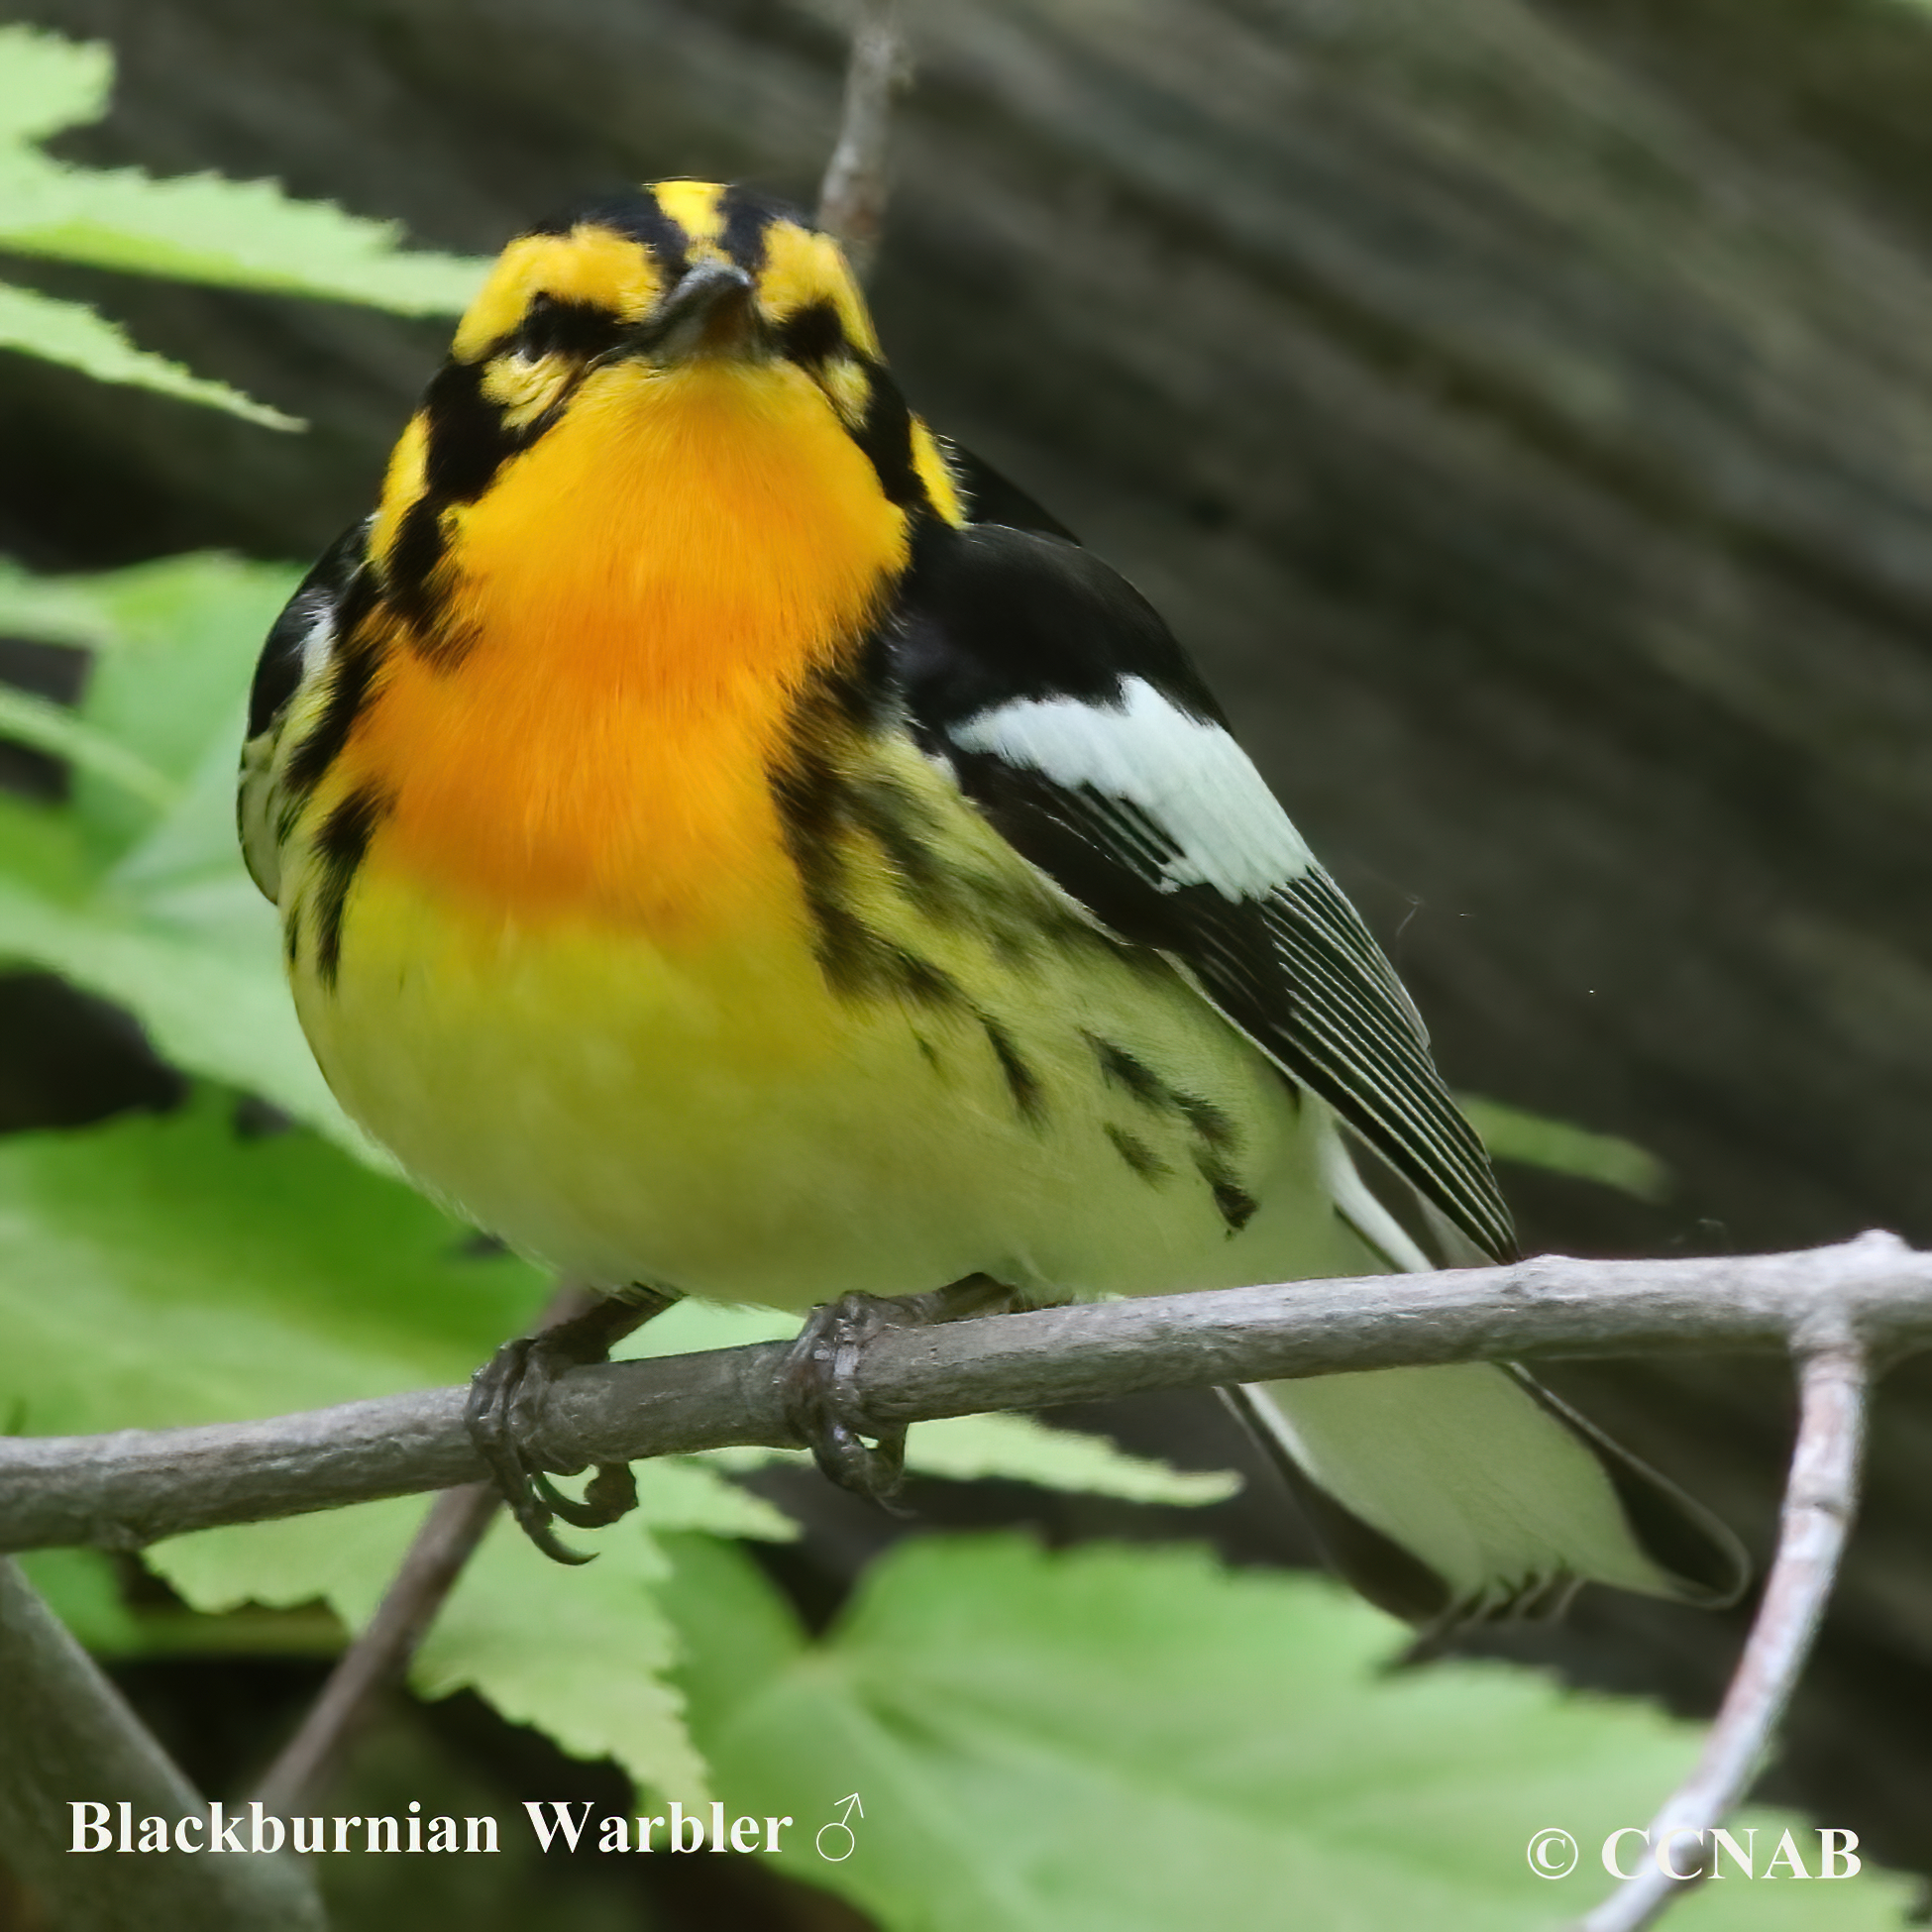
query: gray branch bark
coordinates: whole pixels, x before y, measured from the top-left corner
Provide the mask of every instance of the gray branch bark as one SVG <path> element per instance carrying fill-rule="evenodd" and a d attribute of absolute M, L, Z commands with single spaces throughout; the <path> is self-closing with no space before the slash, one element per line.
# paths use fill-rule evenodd
<path fill-rule="evenodd" d="M 901 80 L 905 50 L 900 27 L 900 0 L 863 0 L 848 63 L 838 135 L 822 180 L 818 208 L 818 225 L 838 240 L 860 280 L 867 279 L 882 236 L 889 188 L 887 161 L 893 93 Z"/>
<path fill-rule="evenodd" d="M 1742 1802 L 1771 1747 L 1822 1623 L 1857 1509 L 1870 1390 L 1869 1367 L 1855 1342 L 1816 1344 L 1800 1361 L 1800 1423 L 1781 1517 L 1777 1554 L 1741 1659 L 1692 1776 L 1658 1810 L 1646 1839 L 1656 1855 L 1649 1866 L 1579 1923 L 1575 1932 L 1643 1932 L 1711 1873 L 1714 1857 L 1709 1834 Z"/>
<path fill-rule="evenodd" d="M 1508 1267 L 1319 1281 L 1056 1308 L 917 1330 L 885 1330 L 865 1346 L 855 1377 L 863 1427 L 1003 1409 L 1033 1409 L 1168 1388 L 1457 1361 L 1765 1350 L 1804 1354 L 1841 1337 L 1855 1341 L 1877 1366 L 1932 1343 L 1932 1256 L 1876 1232 L 1842 1245 L 1787 1254 L 1669 1260 L 1590 1261 L 1546 1255 Z M 465 1390 L 449 1387 L 252 1423 L 77 1438 L 16 1438 L 0 1442 L 0 1551 L 68 1544 L 127 1550 L 193 1529 L 290 1515 L 473 1481 L 483 1475 L 463 1426 Z M 794 1446 L 775 1375 L 787 1344 L 775 1343 L 581 1369 L 560 1379 L 543 1414 L 540 1448 L 557 1469 L 739 1445 Z"/>
<path fill-rule="evenodd" d="M 183 1850 L 125 1859 L 112 1850 L 75 1854 L 71 1803 L 128 1801 L 135 1821 L 158 1815 L 169 1822 L 206 1815 L 202 1799 L 95 1664 L 32 1589 L 16 1563 L 0 1557 L 0 1840 L 9 1861 L 51 1913 L 55 1932 L 323 1932 L 324 1916 L 309 1876 L 288 1856 L 211 1856 Z"/>

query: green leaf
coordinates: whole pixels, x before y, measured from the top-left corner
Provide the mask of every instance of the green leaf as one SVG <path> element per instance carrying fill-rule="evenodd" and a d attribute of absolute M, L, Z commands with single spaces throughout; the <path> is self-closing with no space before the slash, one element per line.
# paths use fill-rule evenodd
<path fill-rule="evenodd" d="M 17 1558 L 27 1578 L 68 1630 L 86 1648 L 97 1655 L 114 1656 L 136 1653 L 142 1646 L 138 1622 L 124 1602 L 111 1558 L 94 1550 L 45 1550 L 25 1553 Z"/>
<path fill-rule="evenodd" d="M 596 1562 L 568 1571 L 538 1553 L 512 1522 L 499 1521 L 477 1555 L 414 1664 L 411 1682 L 427 1697 L 472 1687 L 510 1720 L 534 1724 L 574 1757 L 615 1760 L 641 1786 L 676 1794 L 708 1795 L 708 1774 L 685 1727 L 683 1695 L 669 1678 L 679 1640 L 655 1593 L 669 1569 L 654 1539 L 629 1521 L 599 1540 Z M 640 1482 L 640 1511 L 649 1512 L 648 1482 Z"/>
<path fill-rule="evenodd" d="M 119 894 L 98 876 L 72 815 L 0 796 L 0 962 L 49 970 L 137 1016 L 158 1052 L 174 1064 L 262 1096 L 378 1169 L 391 1164 L 343 1114 L 327 1088 L 300 1031 L 281 974 L 272 914 L 236 886 L 194 907 L 199 923 L 171 924 L 166 902 Z"/>
<path fill-rule="evenodd" d="M 27 635 L 45 617 L 66 631 L 91 633 L 99 653 L 63 749 L 84 751 L 69 811 L 0 798 L 0 959 L 54 971 L 135 1015 L 161 1055 L 186 1070 L 259 1094 L 380 1170 L 393 1165 L 342 1113 L 314 1064 L 285 986 L 276 917 L 247 876 L 235 837 L 234 787 L 249 678 L 262 638 L 297 581 L 294 571 L 197 555 L 90 579 L 0 579 L 0 620 L 13 599 Z M 161 788 L 112 783 L 101 768 L 116 760 L 159 775 L 172 803 L 158 810 Z"/>
<path fill-rule="evenodd" d="M 179 364 L 137 347 L 121 328 L 85 305 L 0 282 L 0 349 L 10 349 L 72 368 L 105 382 L 135 385 L 217 408 L 269 428 L 292 431 L 304 427 L 300 420 L 254 399 L 225 382 L 195 376 Z M 4 169 L 0 167 L 0 192 L 4 192 Z"/>
<path fill-rule="evenodd" d="M 104 648 L 113 642 L 117 621 L 100 587 L 113 584 L 113 576 L 40 577 L 0 557 L 0 634 L 83 647 Z"/>
<path fill-rule="evenodd" d="M 68 706 L 0 684 L 0 736 L 70 763 L 77 771 L 84 772 L 125 793 L 149 810 L 166 809 L 176 799 L 176 788 L 159 771 L 107 735 L 83 723 Z"/>
<path fill-rule="evenodd" d="M 466 1255 L 467 1231 L 404 1186 L 363 1168 L 308 1134 L 292 1131 L 250 1140 L 237 1136 L 224 1096 L 208 1091 L 173 1116 L 125 1116 L 101 1127 L 0 1138 L 0 1420 L 31 1433 L 69 1433 L 242 1419 L 459 1381 L 527 1319 L 546 1291 L 539 1273 L 511 1257 Z"/>
<path fill-rule="evenodd" d="M 613 1759 L 642 1784 L 681 1792 L 704 1790 L 707 1776 L 683 1721 L 683 1695 L 668 1679 L 678 1641 L 653 1592 L 668 1568 L 649 1528 L 665 1464 L 640 1468 L 639 1513 L 598 1539 L 596 1562 L 575 1570 L 544 1558 L 506 1518 L 496 1522 L 471 1560 L 411 1666 L 411 1686 L 431 1700 L 471 1688 L 512 1721 L 536 1725 L 573 1756 Z M 186 1601 L 207 1612 L 324 1602 L 350 1630 L 367 1624 L 427 1509 L 421 1498 L 400 1498 L 310 1518 L 212 1530 L 163 1542 L 145 1558 Z M 750 1499 L 720 1483 L 728 1514 Z M 785 1521 L 766 1511 L 765 1527 L 789 1534 Z"/>
<path fill-rule="evenodd" d="M 31 145 L 55 130 L 93 119 L 103 110 L 111 80 L 111 55 L 104 47 L 78 46 L 19 26 L 0 29 L 0 245 L 12 252 L 177 279 L 364 303 L 409 314 L 456 314 L 468 306 L 488 266 L 476 260 L 399 249 L 399 227 L 353 217 L 328 204 L 292 200 L 270 181 L 233 182 L 207 174 L 160 181 L 135 170 L 93 171 L 55 161 Z"/>
<path fill-rule="evenodd" d="M 1387 1621 L 1319 1580 L 1222 1569 L 1199 1552 L 1086 1549 L 1051 1556 L 1012 1538 L 904 1543 L 872 1568 L 847 1615 L 822 1642 L 809 1642 L 758 1572 L 728 1550 L 694 1540 L 673 1545 L 678 1574 L 667 1596 L 691 1657 L 682 1671 L 693 1728 L 728 1813 L 790 1814 L 798 1823 L 777 1863 L 791 1876 L 838 1890 L 895 1932 L 1169 1932 L 1174 1925 L 1292 1926 L 1299 1932 L 1427 1925 L 1434 1932 L 1527 1932 L 1581 1913 L 1605 1888 L 1595 1850 L 1615 1827 L 1643 1823 L 1695 1758 L 1698 1734 L 1642 1708 L 1565 1695 L 1532 1672 L 1467 1664 L 1383 1675 L 1401 1634 Z M 1828 1886 L 1717 1885 L 1679 1908 L 1691 1931 L 1770 1926 L 1850 1932 L 1896 1923 L 1906 1888 L 1874 1874 Z M 1557 1825 L 1590 1850 L 1572 1878 L 1552 1883 L 1528 1869 L 1528 1841 Z M 850 1858 L 821 1859 L 813 1838 L 858 1793 Z"/>
<path fill-rule="evenodd" d="M 185 281 L 363 304 L 408 315 L 459 315 L 473 299 L 489 268 L 487 261 L 403 249 L 401 225 L 354 217 L 331 204 L 290 198 L 272 181 L 230 181 L 211 174 L 158 180 L 135 170 L 93 171 L 69 168 L 37 157 L 0 152 L 0 245 L 14 253 Z"/>
<path fill-rule="evenodd" d="M 458 1380 L 527 1321 L 544 1283 L 513 1258 L 465 1256 L 463 1230 L 407 1189 L 362 1169 L 304 1133 L 238 1139 L 219 1096 L 205 1094 L 175 1117 L 122 1119 L 100 1129 L 0 1139 L 0 1418 L 34 1433 L 77 1433 L 248 1418 Z M 703 1780 L 663 1674 L 673 1640 L 648 1588 L 665 1568 L 649 1534 L 656 1526 L 772 1538 L 794 1533 L 780 1513 L 698 1463 L 676 1459 L 639 1466 L 639 1513 L 596 1541 L 600 1559 L 583 1573 L 548 1563 L 513 1533 L 489 1539 L 416 1666 L 426 1695 L 471 1684 L 515 1720 L 535 1722 L 585 1755 L 615 1754 L 638 1777 L 696 1791 Z M 150 1553 L 151 1563 L 198 1610 L 325 1602 L 352 1628 L 368 1619 L 426 1506 L 406 1497 L 354 1510 L 179 1537 Z M 75 1604 L 89 1616 L 101 1607 L 82 1565 Z M 192 1634 L 170 1628 L 172 1649 Z"/>
<path fill-rule="evenodd" d="M 90 578 L 45 581 L 49 586 L 70 585 L 91 597 L 111 628 L 77 709 L 83 720 L 184 788 L 212 762 L 226 767 L 225 792 L 207 829 L 240 878 L 233 797 L 250 682 L 264 639 L 300 580 L 292 567 L 262 565 L 219 554 L 189 554 Z M 126 798 L 85 783 L 76 788 L 75 802 L 99 850 L 116 857 L 158 828 L 159 813 L 135 808 Z"/>
<path fill-rule="evenodd" d="M 1458 1095 L 1458 1105 L 1495 1159 L 1528 1165 L 1599 1183 L 1653 1203 L 1666 1198 L 1672 1185 L 1669 1170 L 1656 1156 L 1625 1138 L 1596 1132 L 1483 1098 Z"/>
<path fill-rule="evenodd" d="M 1182 1471 L 1156 1459 L 1128 1454 L 1103 1438 L 1045 1425 L 1021 1415 L 991 1414 L 940 1419 L 917 1424 L 908 1434 L 907 1467 L 915 1473 L 961 1481 L 997 1478 L 1028 1482 L 1041 1487 L 1106 1496 L 1133 1502 L 1173 1506 L 1202 1506 L 1220 1502 L 1238 1492 L 1242 1481 L 1235 1471 Z"/>
<path fill-rule="evenodd" d="M 23 25 L 0 28 L 0 144 L 14 147 L 36 142 L 68 127 L 97 119 L 107 110 L 114 71 L 111 52 L 104 44 L 76 44 Z"/>

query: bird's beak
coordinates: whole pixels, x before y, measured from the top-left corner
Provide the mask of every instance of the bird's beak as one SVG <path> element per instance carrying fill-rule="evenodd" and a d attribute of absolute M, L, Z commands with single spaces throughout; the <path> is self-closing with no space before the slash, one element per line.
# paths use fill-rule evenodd
<path fill-rule="evenodd" d="M 681 363 L 700 357 L 749 359 L 763 352 L 765 332 L 754 298 L 752 277 L 742 268 L 727 263 L 702 263 L 689 269 L 668 292 L 638 334 L 637 349 L 661 364 Z"/>

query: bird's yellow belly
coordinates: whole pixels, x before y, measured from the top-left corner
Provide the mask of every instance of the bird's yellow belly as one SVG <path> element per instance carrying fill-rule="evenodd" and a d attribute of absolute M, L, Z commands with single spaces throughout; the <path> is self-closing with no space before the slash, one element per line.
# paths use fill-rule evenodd
<path fill-rule="evenodd" d="M 431 1191 L 528 1255 L 596 1286 L 642 1282 L 710 1298 L 802 1308 L 845 1291 L 912 1293 L 982 1270 L 1019 1289 L 1054 1295 L 1160 1291 L 1346 1269 L 1361 1252 L 1336 1222 L 1318 1177 L 1315 1109 L 1163 964 L 1096 945 L 1081 953 L 949 937 L 970 1001 L 833 990 L 803 934 L 786 928 L 672 952 L 637 930 L 556 920 L 530 926 L 438 897 L 376 862 L 358 883 L 334 990 L 297 974 L 296 999 L 319 1061 L 344 1105 Z"/>

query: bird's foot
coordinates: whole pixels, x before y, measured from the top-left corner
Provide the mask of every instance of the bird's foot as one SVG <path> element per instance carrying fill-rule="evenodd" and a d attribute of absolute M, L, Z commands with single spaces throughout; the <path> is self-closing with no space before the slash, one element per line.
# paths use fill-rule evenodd
<path fill-rule="evenodd" d="M 798 1436 L 810 1448 L 819 1468 L 833 1483 L 883 1504 L 903 1481 L 907 1428 L 881 1427 L 866 1417 L 855 1375 L 864 1345 L 884 1328 L 920 1326 L 998 1311 L 1013 1304 L 1012 1291 L 980 1274 L 929 1293 L 893 1299 L 852 1293 L 812 1311 L 780 1371 L 787 1417 Z"/>
<path fill-rule="evenodd" d="M 801 1439 L 808 1445 L 821 1471 L 832 1481 L 874 1501 L 883 1501 L 899 1486 L 904 1472 L 905 1427 L 881 1430 L 864 1424 L 854 1374 L 862 1345 L 883 1329 L 897 1325 L 891 1301 L 851 1293 L 812 1311 L 780 1372 L 788 1421 Z"/>
<path fill-rule="evenodd" d="M 639 1289 L 628 1298 L 600 1300 L 580 1314 L 508 1342 L 473 1376 L 465 1421 L 473 1444 L 489 1470 L 517 1523 L 537 1548 L 558 1562 L 577 1565 L 591 1558 L 559 1541 L 551 1526 L 557 1519 L 586 1530 L 615 1522 L 636 1505 L 636 1484 L 627 1463 L 600 1463 L 581 1500 L 559 1490 L 536 1455 L 544 1403 L 557 1377 L 569 1369 L 606 1360 L 613 1343 L 671 1304 L 671 1297 Z"/>

